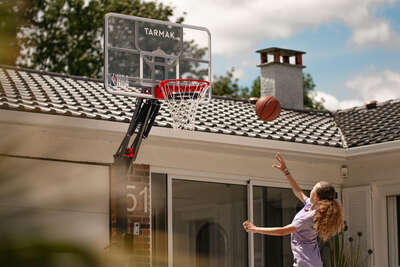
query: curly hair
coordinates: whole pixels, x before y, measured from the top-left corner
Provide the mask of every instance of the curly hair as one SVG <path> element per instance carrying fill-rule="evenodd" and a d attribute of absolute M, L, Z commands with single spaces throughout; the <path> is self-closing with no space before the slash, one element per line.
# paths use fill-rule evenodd
<path fill-rule="evenodd" d="M 336 194 L 333 186 L 327 182 L 320 182 L 316 190 L 316 193 L 319 199 L 316 205 L 316 209 L 315 213 L 313 217 L 314 223 L 314 227 L 317 231 L 320 238 L 324 241 L 328 240 L 332 236 L 333 236 L 342 230 L 344 219 L 343 213 L 341 205 L 338 201 L 334 199 Z"/>

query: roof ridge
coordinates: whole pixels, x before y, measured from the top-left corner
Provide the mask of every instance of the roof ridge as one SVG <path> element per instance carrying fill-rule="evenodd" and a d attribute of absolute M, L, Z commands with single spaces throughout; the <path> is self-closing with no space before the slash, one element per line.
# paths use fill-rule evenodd
<path fill-rule="evenodd" d="M 327 110 L 323 110 L 307 108 L 303 109 L 289 108 L 282 107 L 283 110 L 290 111 L 300 112 L 307 113 L 321 113 L 328 114 L 332 116 L 334 116 L 333 115 L 332 111 Z M 217 99 L 226 100 L 230 100 L 240 102 L 244 102 L 249 103 L 253 102 L 249 99 L 243 98 L 236 98 L 229 96 L 224 96 L 212 95 L 212 98 Z"/>
<path fill-rule="evenodd" d="M 337 118 L 336 114 L 332 114 L 333 120 L 334 123 L 339 132 L 342 143 L 342 147 L 345 149 L 349 148 L 348 147 L 348 144 L 346 136 L 343 132 L 341 128 L 341 125 L 338 119 Z"/>
<path fill-rule="evenodd" d="M 35 73 L 44 75 L 48 75 L 65 78 L 69 78 L 77 80 L 90 81 L 98 82 L 102 82 L 105 80 L 98 78 L 93 78 L 81 76 L 66 74 L 53 72 L 37 70 L 32 69 L 23 67 L 6 65 L 4 64 L 0 64 L 0 68 L 6 69 L 10 69 L 28 72 L 31 73 Z"/>
<path fill-rule="evenodd" d="M 328 110 L 311 109 L 311 108 L 302 109 L 290 108 L 282 108 L 285 110 L 298 112 L 309 113 L 321 113 L 328 114 L 332 116 L 333 116 L 332 112 Z"/>
<path fill-rule="evenodd" d="M 366 109 L 366 104 L 365 104 L 361 106 L 357 106 L 344 109 L 338 109 L 332 112 L 335 114 L 342 112 L 346 112 L 355 110 L 359 110 Z M 400 98 L 394 98 L 396 99 L 392 99 L 381 101 L 376 100 L 376 102 L 377 106 L 381 106 L 383 105 L 395 103 L 400 102 Z"/>
<path fill-rule="evenodd" d="M 224 100 L 229 100 L 241 102 L 248 102 L 250 103 L 249 99 L 243 98 L 237 98 L 230 96 L 226 96 L 212 95 L 212 98 Z"/>

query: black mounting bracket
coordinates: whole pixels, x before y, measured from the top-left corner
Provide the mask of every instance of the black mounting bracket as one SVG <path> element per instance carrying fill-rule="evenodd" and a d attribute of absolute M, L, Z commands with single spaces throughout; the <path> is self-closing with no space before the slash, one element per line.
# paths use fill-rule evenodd
<path fill-rule="evenodd" d="M 115 190 L 116 198 L 116 228 L 118 233 L 125 233 L 128 229 L 126 202 L 126 188 L 127 176 L 133 167 L 132 163 L 136 160 L 142 140 L 148 136 L 161 106 L 160 101 L 156 99 L 138 98 L 137 100 L 135 109 L 126 134 L 114 156 L 115 174 L 117 181 L 117 185 Z M 136 133 L 135 139 L 129 147 L 131 137 Z"/>
<path fill-rule="evenodd" d="M 148 136 L 158 113 L 161 105 L 159 100 L 155 99 L 150 99 L 138 98 L 135 109 L 126 134 L 117 151 L 114 157 L 115 161 L 124 161 L 129 163 L 128 166 L 136 160 L 142 140 Z M 131 138 L 135 133 L 136 131 L 136 136 L 130 147 L 128 147 Z"/>

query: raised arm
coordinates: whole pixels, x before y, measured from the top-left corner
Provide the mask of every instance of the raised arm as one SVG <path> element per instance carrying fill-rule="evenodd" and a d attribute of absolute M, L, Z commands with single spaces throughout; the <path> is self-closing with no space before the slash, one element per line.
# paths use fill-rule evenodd
<path fill-rule="evenodd" d="M 297 197 L 303 204 L 306 197 L 307 197 L 303 192 L 302 190 L 295 181 L 291 174 L 290 173 L 283 159 L 278 152 L 275 157 L 278 162 L 278 164 L 275 164 L 271 166 L 283 172 L 286 177 L 288 181 L 291 186 L 293 192 L 296 197 Z"/>

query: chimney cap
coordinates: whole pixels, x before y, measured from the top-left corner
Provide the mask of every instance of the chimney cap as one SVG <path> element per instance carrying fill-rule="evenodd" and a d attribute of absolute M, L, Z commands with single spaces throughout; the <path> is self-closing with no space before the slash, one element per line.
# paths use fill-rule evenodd
<path fill-rule="evenodd" d="M 306 52 L 294 50 L 281 48 L 275 47 L 272 47 L 268 48 L 255 51 L 258 53 L 271 53 L 279 51 L 281 56 L 294 56 L 298 54 L 306 54 Z"/>
<path fill-rule="evenodd" d="M 258 101 L 259 97 L 251 97 L 248 99 L 251 104 L 254 104 Z"/>
<path fill-rule="evenodd" d="M 368 103 L 365 104 L 367 105 L 365 105 L 367 109 L 375 109 L 377 106 L 377 102 L 376 100 L 372 100 Z"/>

